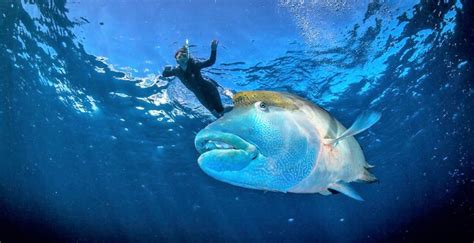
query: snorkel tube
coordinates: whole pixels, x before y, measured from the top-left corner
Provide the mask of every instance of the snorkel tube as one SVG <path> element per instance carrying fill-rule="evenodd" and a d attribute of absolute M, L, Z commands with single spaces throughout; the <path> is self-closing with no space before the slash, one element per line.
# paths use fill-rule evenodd
<path fill-rule="evenodd" d="M 185 41 L 185 45 L 184 43 L 183 47 L 186 51 L 186 53 L 189 59 L 190 56 L 189 45 L 189 41 L 187 38 Z"/>

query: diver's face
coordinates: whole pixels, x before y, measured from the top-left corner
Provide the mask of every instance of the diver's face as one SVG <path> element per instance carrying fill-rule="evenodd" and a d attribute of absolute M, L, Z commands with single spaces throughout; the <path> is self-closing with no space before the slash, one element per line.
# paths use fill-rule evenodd
<path fill-rule="evenodd" d="M 189 58 L 187 53 L 181 52 L 182 53 L 178 53 L 177 57 L 176 55 L 176 60 L 179 65 L 184 65 L 188 62 Z"/>

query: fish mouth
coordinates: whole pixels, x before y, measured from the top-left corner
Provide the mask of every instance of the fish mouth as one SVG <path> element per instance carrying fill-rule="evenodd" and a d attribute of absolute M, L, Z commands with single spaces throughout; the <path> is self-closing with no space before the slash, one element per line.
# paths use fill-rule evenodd
<path fill-rule="evenodd" d="M 217 131 L 209 129 L 205 129 L 196 134 L 195 147 L 201 155 L 198 159 L 198 163 L 203 170 L 207 172 L 238 171 L 242 170 L 258 157 L 259 153 L 256 146 L 236 135 L 231 133 Z"/>

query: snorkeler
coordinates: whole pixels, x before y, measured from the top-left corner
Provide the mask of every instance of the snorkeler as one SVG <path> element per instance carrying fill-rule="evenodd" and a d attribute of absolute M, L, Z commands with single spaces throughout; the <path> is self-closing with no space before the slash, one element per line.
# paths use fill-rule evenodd
<path fill-rule="evenodd" d="M 176 67 L 166 66 L 162 74 L 163 77 L 169 77 L 174 76 L 178 77 L 187 88 L 194 93 L 203 106 L 205 106 L 214 116 L 219 117 L 223 115 L 225 111 L 217 88 L 218 84 L 213 80 L 202 78 L 201 69 L 212 66 L 216 60 L 216 53 L 218 42 L 216 39 L 211 42 L 211 54 L 208 60 L 201 62 L 190 57 L 188 44 L 187 43 L 175 53 L 175 58 L 178 65 Z"/>

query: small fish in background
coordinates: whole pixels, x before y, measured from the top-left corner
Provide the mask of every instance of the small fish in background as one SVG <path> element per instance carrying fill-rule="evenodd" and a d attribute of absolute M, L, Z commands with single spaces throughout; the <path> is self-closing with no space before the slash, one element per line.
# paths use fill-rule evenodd
<path fill-rule="evenodd" d="M 357 118 L 353 125 L 348 130 L 328 112 L 320 107 L 298 96 L 288 93 L 269 91 L 249 91 L 236 93 L 233 98 L 234 108 L 223 116 L 200 131 L 195 138 L 195 147 L 201 155 L 198 159 L 199 165 L 203 171 L 215 179 L 234 185 L 252 189 L 298 193 L 319 193 L 323 195 L 329 195 L 336 191 L 362 202 L 362 197 L 349 186 L 349 182 L 373 182 L 377 179 L 367 170 L 373 166 L 367 164 L 362 150 L 354 136 L 370 127 L 380 119 L 381 114 L 376 112 L 366 112 Z"/>

